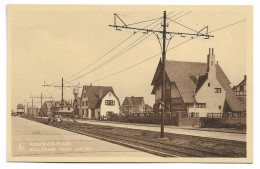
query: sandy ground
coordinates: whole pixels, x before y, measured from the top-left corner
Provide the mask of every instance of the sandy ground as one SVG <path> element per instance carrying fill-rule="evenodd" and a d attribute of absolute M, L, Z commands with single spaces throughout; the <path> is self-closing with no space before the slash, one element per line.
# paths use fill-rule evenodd
<path fill-rule="evenodd" d="M 103 141 L 93 138 L 53 127 L 42 124 L 18 117 L 12 117 L 12 153 L 13 157 L 26 157 L 30 156 L 35 157 L 50 157 L 54 156 L 61 157 L 98 157 L 155 157 L 155 155 L 150 154 L 129 148 L 122 146 Z"/>

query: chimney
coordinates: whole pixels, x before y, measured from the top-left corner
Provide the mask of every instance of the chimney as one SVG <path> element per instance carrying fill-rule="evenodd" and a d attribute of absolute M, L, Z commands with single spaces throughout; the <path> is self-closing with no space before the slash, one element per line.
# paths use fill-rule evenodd
<path fill-rule="evenodd" d="M 216 73 L 215 58 L 214 49 L 209 48 L 209 54 L 207 56 L 207 70 L 208 78 L 211 79 L 216 79 Z"/>
<path fill-rule="evenodd" d="M 244 77 L 245 81 L 247 77 L 245 74 Z"/>
<path fill-rule="evenodd" d="M 102 97 L 103 93 L 103 89 L 100 88 L 99 91 L 99 99 Z"/>

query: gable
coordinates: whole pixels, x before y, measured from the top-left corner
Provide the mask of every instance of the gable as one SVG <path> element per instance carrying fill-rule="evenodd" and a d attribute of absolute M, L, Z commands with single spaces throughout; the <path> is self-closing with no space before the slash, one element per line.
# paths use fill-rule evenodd
<path fill-rule="evenodd" d="M 119 108 L 120 106 L 120 102 L 118 97 L 111 91 L 107 92 L 105 96 L 103 98 L 99 99 L 97 103 L 96 108 L 100 108 L 103 101 L 107 99 L 110 100 L 117 100 L 118 102 Z M 107 96 L 110 94 L 111 94 L 111 96 Z"/>
<path fill-rule="evenodd" d="M 124 105 L 130 105 L 128 98 L 127 97 L 123 100 L 125 101 L 121 104 Z"/>
<path fill-rule="evenodd" d="M 170 60 L 166 61 L 166 68 L 165 66 L 166 73 L 170 81 L 175 83 L 182 98 L 185 104 L 186 103 L 195 103 L 196 101 L 194 97 L 194 92 L 199 87 L 201 87 L 205 80 L 203 77 L 207 72 L 207 63 L 190 62 L 174 61 L 168 61 Z M 216 65 L 216 75 L 217 79 L 221 85 L 226 91 L 226 96 L 227 102 L 234 112 L 235 111 L 244 111 L 244 110 L 240 103 L 238 99 L 235 95 L 233 91 L 230 86 L 229 87 L 230 82 L 221 68 L 217 63 Z M 154 78 L 151 85 L 155 85 L 159 80 L 160 82 L 159 75 L 162 70 L 161 62 L 159 62 Z M 193 83 L 197 81 L 193 78 L 197 76 L 201 76 L 201 78 L 198 82 L 199 86 L 195 83 Z"/>
<path fill-rule="evenodd" d="M 112 87 L 110 86 L 95 86 L 89 85 L 91 86 L 83 86 L 82 95 L 81 99 L 82 98 L 84 93 L 86 92 L 86 93 L 88 100 L 88 104 L 89 108 L 96 108 L 97 104 L 100 104 L 100 101 L 99 100 L 106 96 L 106 95 L 110 90 L 114 95 L 114 91 Z M 103 91 L 100 93 L 103 93 L 99 97 L 100 91 Z"/>

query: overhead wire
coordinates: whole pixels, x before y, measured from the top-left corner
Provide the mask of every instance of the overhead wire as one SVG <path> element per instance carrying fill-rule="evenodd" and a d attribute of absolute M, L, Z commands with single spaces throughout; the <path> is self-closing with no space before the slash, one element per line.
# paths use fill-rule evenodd
<path fill-rule="evenodd" d="M 145 36 L 146 35 L 143 35 L 129 45 L 119 52 L 113 56 L 111 57 L 107 60 L 91 70 L 82 75 L 80 75 L 80 76 L 73 79 L 68 82 L 71 82 L 77 80 L 89 74 L 105 65 L 109 63 L 120 56 L 134 47 L 152 35 L 153 34 L 151 34 L 147 36 L 141 40 L 142 41 L 137 42 L 138 40 Z M 181 12 L 177 14 L 171 17 L 174 17 L 179 14 L 183 12 Z M 156 27 L 161 24 L 157 24 L 157 25 L 152 28 L 152 29 Z M 175 19 L 177 19 L 181 17 L 183 16 L 181 16 L 177 18 Z M 133 43 L 138 42 L 135 44 Z M 184 16 L 185 15 L 187 14 L 182 15 Z M 140 32 L 139 30 L 138 32 Z"/>
<path fill-rule="evenodd" d="M 157 56 L 161 55 L 161 53 L 157 53 L 159 54 L 153 55 L 153 56 L 146 59 L 142 61 L 130 66 L 126 68 L 116 72 L 112 74 L 101 78 L 94 81 L 92 82 L 97 82 L 113 76 L 120 73 L 132 68 L 137 66 L 150 60 L 156 57 Z M 212 33 L 226 28 L 237 24 L 242 22 L 246 20 L 245 18 L 244 20 L 243 20 L 236 22 L 233 23 L 225 26 L 221 27 L 209 32 L 210 33 Z M 188 42 L 197 38 L 197 37 L 193 38 L 192 38 L 180 43 L 177 45 L 167 50 L 168 51 L 169 51 L 182 45 Z"/>

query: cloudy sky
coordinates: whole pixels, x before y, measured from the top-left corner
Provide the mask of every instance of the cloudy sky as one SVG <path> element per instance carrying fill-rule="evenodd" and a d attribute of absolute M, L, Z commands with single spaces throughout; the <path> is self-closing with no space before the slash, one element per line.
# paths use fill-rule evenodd
<path fill-rule="evenodd" d="M 43 88 L 44 81 L 50 84 L 60 85 L 62 76 L 66 85 L 78 84 L 83 85 L 93 85 L 112 86 L 121 101 L 127 96 L 144 96 L 145 102 L 151 105 L 154 103 L 154 96 L 150 94 L 152 89 L 151 82 L 160 57 L 161 49 L 155 34 L 145 34 L 141 31 L 133 35 L 133 30 L 126 30 L 118 31 L 108 25 L 114 23 L 114 13 L 118 14 L 126 24 L 134 23 L 155 18 L 161 18 L 165 9 L 169 15 L 167 31 L 194 33 L 193 31 L 174 23 L 170 19 L 174 20 L 195 30 L 199 30 L 208 25 L 209 31 L 215 37 L 208 40 L 201 38 L 195 38 L 181 45 L 181 43 L 191 39 L 191 37 L 174 36 L 169 45 L 167 53 L 167 60 L 206 62 L 206 57 L 208 53 L 208 48 L 214 48 L 216 59 L 230 80 L 232 86 L 238 84 L 248 72 L 247 62 L 251 56 L 249 54 L 252 49 L 249 42 L 251 38 L 250 28 L 252 16 L 248 7 L 230 6 L 107 6 L 67 5 L 63 6 L 55 5 L 51 6 L 45 5 L 10 5 L 8 9 L 8 88 L 12 108 L 16 109 L 17 103 L 31 104 L 30 94 L 38 97 L 42 92 L 44 96 L 52 96 L 57 100 L 61 100 L 61 88 Z M 162 18 L 131 26 L 140 28 L 161 29 Z M 73 99 L 73 94 L 71 88 L 64 88 L 64 99 Z M 151 59 L 127 70 L 116 73 L 151 57 L 156 56 Z M 239 21 L 243 21 L 224 29 L 218 29 Z M 122 25 L 121 21 L 117 21 L 118 25 Z M 33 100 L 38 102 L 41 100 Z"/>

